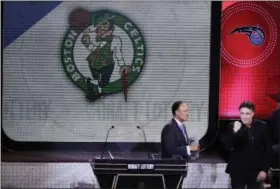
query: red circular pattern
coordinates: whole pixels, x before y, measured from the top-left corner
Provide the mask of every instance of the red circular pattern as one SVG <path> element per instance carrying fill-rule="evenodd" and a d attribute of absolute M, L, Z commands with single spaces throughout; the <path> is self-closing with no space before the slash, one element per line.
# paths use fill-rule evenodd
<path fill-rule="evenodd" d="M 266 45 L 262 53 L 253 58 L 241 58 L 237 56 L 233 56 L 232 53 L 228 53 L 233 50 L 231 50 L 223 44 L 223 39 L 221 44 L 222 52 L 222 56 L 227 62 L 239 67 L 250 67 L 259 64 L 267 59 L 273 51 L 276 45 L 277 35 L 277 27 L 275 22 L 272 17 L 266 9 L 260 6 L 250 2 L 239 2 L 229 7 L 225 10 L 223 14 L 222 27 L 222 32 L 224 32 L 225 25 L 227 24 L 229 19 L 234 19 L 234 17 L 240 19 L 240 17 L 238 18 L 238 16 L 246 11 L 255 14 L 257 14 L 263 18 L 268 26 L 268 31 L 265 31 L 267 43 L 262 45 Z M 232 27 L 232 29 L 238 27 L 237 25 L 236 27 Z M 266 34 L 268 33 L 269 35 Z"/>
<path fill-rule="evenodd" d="M 280 8 L 280 1 L 274 1 L 276 2 L 270 1 L 266 1 L 267 3 L 276 8 Z"/>

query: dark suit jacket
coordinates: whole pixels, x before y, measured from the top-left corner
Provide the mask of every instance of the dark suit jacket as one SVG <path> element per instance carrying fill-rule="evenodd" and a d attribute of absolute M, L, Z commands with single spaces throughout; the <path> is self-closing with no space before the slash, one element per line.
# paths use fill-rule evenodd
<path fill-rule="evenodd" d="M 273 147 L 273 151 L 271 155 L 271 164 L 270 162 L 271 167 L 275 168 L 279 168 L 279 162 L 280 144 L 280 109 L 278 109 L 274 111 L 268 122 L 268 124 L 270 131 L 271 143 Z"/>
<path fill-rule="evenodd" d="M 268 173 L 270 155 L 271 151 L 271 147 L 269 139 L 269 134 L 266 123 L 257 119 L 253 120 L 251 128 L 249 129 L 243 124 L 238 132 L 234 133 L 233 130 L 234 123 L 233 122 L 229 124 L 227 137 L 226 146 L 231 152 L 226 169 L 226 173 L 233 174 L 240 174 L 241 172 L 252 173 L 256 174 L 260 171 L 264 171 L 264 172 Z"/>
<path fill-rule="evenodd" d="M 271 117 L 269 118 L 268 123 L 271 133 L 272 141 L 272 145 L 279 144 L 280 132 L 280 109 L 278 109 L 273 112 Z"/>
<path fill-rule="evenodd" d="M 161 150 L 162 148 L 161 154 L 162 158 L 169 158 L 180 157 L 180 156 L 185 159 L 187 159 L 188 155 L 187 154 L 187 147 L 188 143 L 184 135 L 179 127 L 177 123 L 173 118 L 169 123 L 165 125 L 161 133 Z"/>

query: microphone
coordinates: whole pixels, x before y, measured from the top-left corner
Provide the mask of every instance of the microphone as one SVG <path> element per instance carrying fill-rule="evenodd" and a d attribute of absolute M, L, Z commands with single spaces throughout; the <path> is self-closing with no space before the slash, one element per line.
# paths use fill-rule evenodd
<path fill-rule="evenodd" d="M 101 159 L 103 159 L 103 156 L 107 146 L 107 142 L 109 134 L 112 129 L 114 129 L 114 126 L 111 126 L 109 130 L 107 132 L 106 138 L 103 148 L 103 150 L 101 155 Z"/>
<path fill-rule="evenodd" d="M 136 126 L 138 130 L 139 128 L 143 133 L 144 138 L 145 142 L 146 144 L 147 142 L 146 135 L 144 129 L 143 131 L 142 127 L 138 126 Z"/>
<path fill-rule="evenodd" d="M 143 128 L 139 126 L 136 126 L 136 128 L 141 130 L 143 133 L 144 138 L 146 145 L 147 143 L 147 141 L 145 132 Z M 148 153 L 147 151 L 148 155 L 149 160 L 151 157 L 149 147 L 148 149 Z"/>

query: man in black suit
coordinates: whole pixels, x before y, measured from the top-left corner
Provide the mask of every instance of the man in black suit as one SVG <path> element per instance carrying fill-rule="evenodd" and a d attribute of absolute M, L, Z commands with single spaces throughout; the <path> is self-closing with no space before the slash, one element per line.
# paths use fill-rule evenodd
<path fill-rule="evenodd" d="M 270 95 L 269 95 L 271 99 L 277 102 L 278 104 L 278 106 L 276 110 L 274 110 L 271 116 L 268 121 L 269 128 L 270 128 L 273 148 L 274 154 L 278 156 L 276 158 L 279 168 L 279 160 L 280 146 L 279 142 L 280 144 L 280 90 L 278 94 Z"/>
<path fill-rule="evenodd" d="M 276 110 L 274 110 L 271 116 L 268 121 L 268 125 L 270 130 L 271 143 L 272 145 L 273 151 L 271 155 L 271 160 L 270 164 L 271 168 L 275 169 L 275 170 L 279 169 L 279 165 L 280 145 L 280 90 L 278 94 L 269 95 L 271 99 L 278 103 L 278 106 Z M 279 171 L 271 171 L 270 177 L 269 179 L 272 188 L 279 188 Z"/>
<path fill-rule="evenodd" d="M 185 159 L 191 154 L 191 150 L 192 151 L 194 152 L 199 150 L 199 145 L 190 145 L 190 140 L 187 134 L 185 126 L 185 125 L 182 123 L 188 119 L 188 108 L 187 104 L 181 101 L 176 101 L 172 106 L 172 111 L 173 117 L 171 121 L 165 125 L 162 131 L 161 136 L 161 144 L 162 150 L 161 154 L 162 158 L 172 158 L 181 157 Z"/>
<path fill-rule="evenodd" d="M 244 101 L 239 107 L 240 115 L 240 121 L 236 121 L 229 124 L 228 134 L 226 144 L 227 148 L 231 150 L 231 155 L 228 161 L 228 164 L 226 168 L 226 173 L 230 174 L 232 188 L 245 188 L 247 185 L 247 189 L 251 188 L 253 189 L 261 187 L 261 182 L 266 179 L 269 166 L 269 158 L 271 151 L 271 147 L 268 136 L 269 134 L 266 123 L 260 120 L 254 119 L 255 108 L 254 104 L 248 101 Z"/>

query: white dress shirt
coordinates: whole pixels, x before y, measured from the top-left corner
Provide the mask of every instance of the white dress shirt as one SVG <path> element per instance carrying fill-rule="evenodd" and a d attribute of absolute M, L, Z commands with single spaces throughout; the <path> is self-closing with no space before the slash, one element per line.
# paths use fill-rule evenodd
<path fill-rule="evenodd" d="M 180 126 L 185 127 L 182 122 L 181 122 L 175 118 L 173 119 L 176 121 L 181 131 L 181 128 L 180 127 L 182 127 Z M 187 154 L 190 155 L 191 155 L 190 146 L 189 145 L 185 146 L 187 147 Z M 187 140 L 185 133 L 182 134 L 185 136 L 186 140 Z"/>

